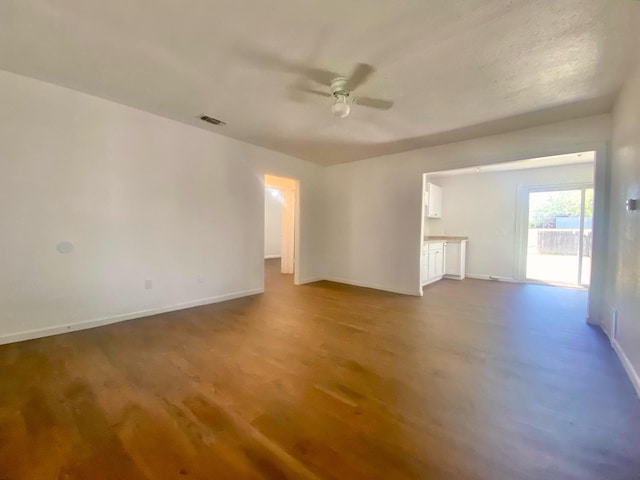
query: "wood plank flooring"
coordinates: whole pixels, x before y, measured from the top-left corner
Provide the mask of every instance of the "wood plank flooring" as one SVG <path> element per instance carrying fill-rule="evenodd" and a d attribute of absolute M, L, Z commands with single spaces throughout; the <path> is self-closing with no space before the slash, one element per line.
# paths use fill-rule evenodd
<path fill-rule="evenodd" d="M 141 319 L 90 330 L 0 347 L 0 480 L 241 479 L 640 480 L 640 403 L 602 332 L 584 324 L 586 297 L 583 291 L 541 286 L 498 283 L 474 280 L 438 282 L 426 288 L 423 299 L 324 282 L 294 288 L 289 277 L 278 274 L 276 262 L 267 262 L 267 292 L 263 295 Z"/>

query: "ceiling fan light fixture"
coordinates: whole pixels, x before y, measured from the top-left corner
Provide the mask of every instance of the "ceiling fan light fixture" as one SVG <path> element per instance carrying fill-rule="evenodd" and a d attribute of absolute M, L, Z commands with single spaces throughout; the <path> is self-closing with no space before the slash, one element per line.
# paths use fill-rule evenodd
<path fill-rule="evenodd" d="M 340 118 L 344 118 L 348 116 L 350 112 L 350 107 L 347 102 L 347 97 L 344 95 L 336 95 L 336 100 L 332 107 L 332 113 L 335 117 Z"/>

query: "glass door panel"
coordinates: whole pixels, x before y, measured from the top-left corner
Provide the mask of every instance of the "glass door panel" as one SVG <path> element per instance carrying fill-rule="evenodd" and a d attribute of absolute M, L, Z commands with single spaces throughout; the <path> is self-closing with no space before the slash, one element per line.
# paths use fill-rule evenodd
<path fill-rule="evenodd" d="M 581 242 L 583 194 L 583 189 L 542 191 L 529 193 L 529 222 L 526 269 L 526 278 L 544 282 L 577 285 L 581 276 L 579 259 L 582 251 Z"/>

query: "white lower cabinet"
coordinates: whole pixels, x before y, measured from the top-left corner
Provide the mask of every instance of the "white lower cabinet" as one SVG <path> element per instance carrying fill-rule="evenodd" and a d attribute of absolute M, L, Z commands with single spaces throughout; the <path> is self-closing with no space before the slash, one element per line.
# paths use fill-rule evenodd
<path fill-rule="evenodd" d="M 428 252 L 426 248 L 423 248 L 421 258 L 421 284 L 423 285 L 427 283 L 428 281 L 428 264 L 429 266 L 428 257 Z"/>
<path fill-rule="evenodd" d="M 436 281 L 442 279 L 445 271 L 445 249 L 446 242 L 430 242 L 425 244 L 422 252 L 421 275 L 421 281 L 423 285 L 425 285 Z"/>
<path fill-rule="evenodd" d="M 462 240 L 460 241 L 448 241 L 447 243 L 445 257 L 445 277 L 453 279 L 461 280 L 465 278 L 466 250 L 467 240 Z"/>

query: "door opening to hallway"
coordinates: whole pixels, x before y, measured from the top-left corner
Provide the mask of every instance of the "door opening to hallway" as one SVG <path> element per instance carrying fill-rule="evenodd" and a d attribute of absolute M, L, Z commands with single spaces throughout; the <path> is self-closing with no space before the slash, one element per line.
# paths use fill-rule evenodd
<path fill-rule="evenodd" d="M 296 250 L 298 223 L 299 182 L 294 179 L 269 175 L 265 175 L 265 222 L 264 226 L 265 242 L 265 273 L 275 271 L 272 264 L 279 263 L 280 274 L 294 275 L 294 283 L 296 283 L 297 271 L 296 265 L 297 259 Z M 264 278 L 269 279 L 268 273 Z"/>

